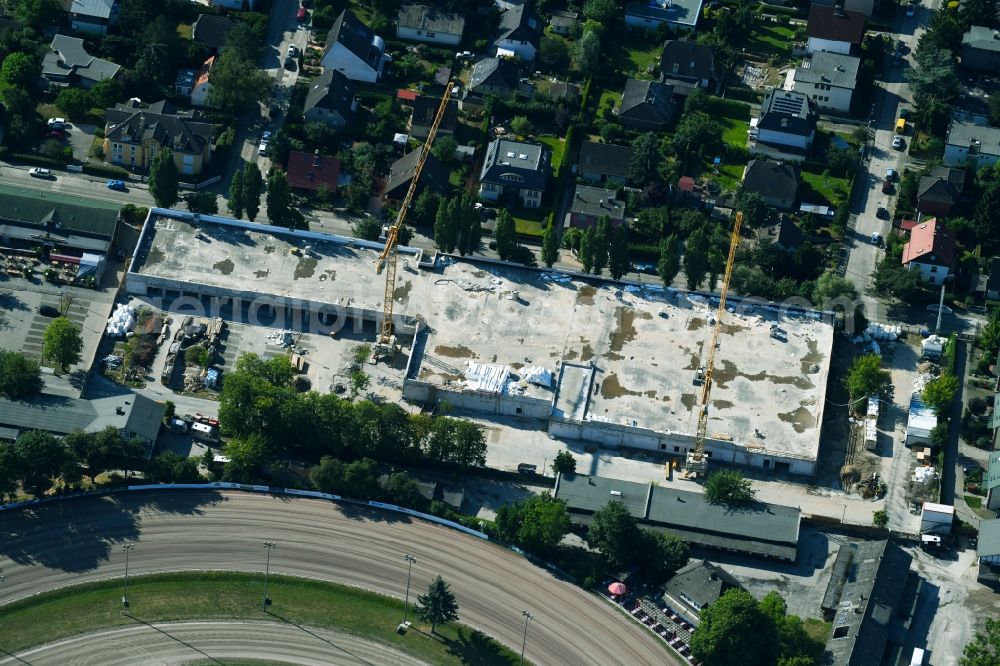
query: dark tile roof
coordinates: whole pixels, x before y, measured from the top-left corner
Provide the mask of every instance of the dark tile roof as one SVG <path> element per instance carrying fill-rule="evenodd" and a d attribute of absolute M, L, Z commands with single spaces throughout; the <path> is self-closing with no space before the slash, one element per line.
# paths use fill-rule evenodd
<path fill-rule="evenodd" d="M 763 229 L 764 233 L 759 236 L 762 241 L 766 239 L 772 243 L 790 251 L 795 251 L 801 244 L 803 240 L 803 235 L 801 231 L 789 217 L 783 214 L 777 223 Z"/>
<path fill-rule="evenodd" d="M 114 235 L 118 219 L 118 210 L 99 208 L 86 205 L 86 199 L 73 199 L 74 203 L 64 203 L 57 199 L 43 198 L 44 193 L 31 190 L 25 190 L 15 193 L 0 193 L 0 221 L 16 222 L 48 229 L 52 231 L 75 232 L 111 239 Z"/>
<path fill-rule="evenodd" d="M 440 104 L 440 98 L 427 96 L 419 96 L 413 102 L 412 125 L 426 127 L 432 125 Z M 449 100 L 438 130 L 453 131 L 457 125 L 458 113 L 458 103 L 454 100 Z"/>
<path fill-rule="evenodd" d="M 286 171 L 288 181 L 290 186 L 294 188 L 309 190 L 315 190 L 323 183 L 331 192 L 336 191 L 340 175 L 341 163 L 338 158 L 300 151 L 290 151 Z"/>
<path fill-rule="evenodd" d="M 544 190 L 549 176 L 551 155 L 549 149 L 540 144 L 520 142 L 506 139 L 496 139 L 489 144 L 480 176 L 480 181 L 497 184 L 509 187 L 515 182 L 520 189 Z"/>
<path fill-rule="evenodd" d="M 1000 291 L 1000 257 L 993 257 L 990 263 L 990 269 L 987 284 L 987 291 Z M 1000 486 L 1000 454 L 995 454 L 996 460 L 995 486 L 987 486 L 990 487 Z M 993 459 L 993 455 L 990 459 L 992 465 Z"/>
<path fill-rule="evenodd" d="M 667 123 L 668 119 L 670 102 L 673 91 L 672 85 L 646 80 L 628 79 L 623 93 L 619 113 L 620 118 L 633 118 L 646 121 Z"/>
<path fill-rule="evenodd" d="M 672 597 L 681 601 L 692 610 L 697 613 L 716 601 L 729 589 L 743 589 L 737 580 L 721 568 L 705 560 L 693 560 L 678 570 L 665 586 L 666 593 Z"/>
<path fill-rule="evenodd" d="M 479 86 L 484 84 L 494 87 L 502 87 L 512 91 L 517 89 L 519 84 L 519 67 L 513 60 L 502 58 L 495 58 L 491 57 L 482 59 L 474 64 L 470 77 L 469 89 L 473 91 Z"/>
<path fill-rule="evenodd" d="M 537 47 L 544 27 L 543 23 L 533 8 L 526 4 L 506 10 L 500 17 L 499 32 L 495 44 L 505 40 L 526 41 Z"/>
<path fill-rule="evenodd" d="M 417 4 L 405 4 L 400 7 L 397 17 L 397 26 L 438 33 L 461 35 L 464 29 L 465 19 L 461 13 L 447 11 L 440 8 Z"/>
<path fill-rule="evenodd" d="M 802 93 L 780 90 L 776 88 L 770 91 L 762 101 L 758 129 L 779 132 L 801 136 L 807 136 L 816 130 L 817 113 L 815 103 Z"/>
<path fill-rule="evenodd" d="M 129 142 L 137 143 L 146 138 L 154 139 L 162 146 L 177 152 L 192 154 L 200 154 L 206 145 L 211 144 L 212 124 L 198 121 L 193 113 L 177 113 L 175 108 L 167 102 L 162 101 L 151 105 L 147 109 L 135 108 L 125 104 L 119 104 L 113 109 L 106 109 L 105 118 L 107 125 L 105 137 L 112 141 Z"/>
<path fill-rule="evenodd" d="M 98 431 L 110 425 L 149 440 L 155 440 L 165 411 L 165 406 L 144 396 L 127 392 L 120 395 L 92 400 L 44 394 L 30 400 L 16 401 L 0 398 L 0 426 L 22 431 L 41 430 L 63 436 L 78 429 L 90 432 Z"/>
<path fill-rule="evenodd" d="M 339 112 L 346 120 L 350 116 L 354 99 L 355 87 L 349 78 L 340 71 L 333 69 L 327 69 L 319 76 L 314 79 L 307 94 L 303 110 L 307 112 L 314 108 L 326 109 Z"/>
<path fill-rule="evenodd" d="M 665 77 L 687 77 L 697 79 L 711 79 L 714 75 L 714 53 L 711 47 L 686 40 L 667 40 L 664 45 L 661 57 L 661 75 Z"/>
<path fill-rule="evenodd" d="M 755 159 L 748 162 L 742 185 L 744 191 L 757 193 L 766 198 L 795 199 L 797 193 L 799 180 L 799 168 L 789 163 L 778 162 L 762 159 Z"/>
<path fill-rule="evenodd" d="M 335 43 L 339 43 L 364 62 L 371 64 L 370 52 L 375 34 L 368 26 L 361 22 L 352 11 L 345 8 L 337 18 L 328 33 L 324 54 L 330 50 Z"/>
<path fill-rule="evenodd" d="M 865 15 L 861 12 L 840 9 L 834 6 L 827 6 L 812 4 L 809 12 L 807 28 L 807 36 L 833 41 L 846 42 L 855 45 L 861 44 L 865 31 Z"/>
<path fill-rule="evenodd" d="M 400 199 L 404 196 L 415 171 L 419 158 L 420 148 L 405 155 L 391 165 L 388 181 L 385 192 L 388 199 Z M 418 184 L 419 191 L 428 188 L 435 192 L 446 193 L 450 190 L 449 178 L 450 172 L 447 166 L 433 155 L 429 154 L 424 164 Z"/>
<path fill-rule="evenodd" d="M 579 167 L 580 171 L 596 173 L 605 176 L 629 178 L 632 155 L 632 147 L 586 141 L 581 144 L 579 156 Z"/>
<path fill-rule="evenodd" d="M 227 33 L 235 24 L 231 19 L 221 16 L 206 14 L 201 14 L 192 26 L 192 40 L 201 43 L 210 48 L 220 49 L 224 46 Z"/>
<path fill-rule="evenodd" d="M 919 200 L 925 200 L 943 203 L 954 204 L 958 202 L 964 189 L 966 174 L 964 170 L 939 166 L 935 166 L 928 175 L 922 177 L 919 182 L 917 196 Z"/>

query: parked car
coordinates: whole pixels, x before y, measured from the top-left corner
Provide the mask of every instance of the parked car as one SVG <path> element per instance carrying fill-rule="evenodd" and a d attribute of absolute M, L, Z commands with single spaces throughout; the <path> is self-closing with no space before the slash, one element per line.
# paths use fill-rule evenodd
<path fill-rule="evenodd" d="M 903 138 L 899 135 L 894 135 L 892 142 L 892 146 L 894 149 L 901 150 L 903 149 Z"/>
<path fill-rule="evenodd" d="M 29 175 L 37 178 L 48 179 L 52 178 L 52 173 L 50 169 L 46 168 L 35 167 L 28 170 Z"/>
<path fill-rule="evenodd" d="M 296 57 L 299 55 L 299 51 L 296 45 L 290 44 L 287 50 L 287 57 Z"/>
<path fill-rule="evenodd" d="M 258 151 L 260 156 L 267 156 L 268 141 L 262 140 L 259 145 Z"/>
<path fill-rule="evenodd" d="M 294 58 L 290 56 L 285 57 L 283 65 L 286 70 L 294 70 L 296 67 L 296 62 Z"/>
<path fill-rule="evenodd" d="M 885 243 L 880 233 L 873 233 L 871 236 L 871 241 L 873 245 L 880 247 Z"/>
<path fill-rule="evenodd" d="M 893 185 L 891 181 L 887 179 L 887 180 L 883 181 L 882 186 L 882 192 L 890 195 L 893 191 Z"/>
<path fill-rule="evenodd" d="M 50 138 L 60 139 L 64 138 L 64 130 L 58 129 L 53 129 L 47 132 L 47 137 Z"/>
<path fill-rule="evenodd" d="M 911 17 L 915 15 L 915 10 L 919 3 L 915 2 L 911 0 L 911 2 L 907 5 L 906 10 L 906 16 Z"/>
<path fill-rule="evenodd" d="M 880 206 L 877 210 L 876 215 L 878 218 L 885 219 L 889 219 L 890 215 L 888 210 L 884 207 Z"/>
<path fill-rule="evenodd" d="M 272 136 L 272 132 L 268 131 L 264 131 L 261 136 L 261 140 L 265 143 L 269 141 Z"/>
<path fill-rule="evenodd" d="M 305 21 L 307 16 L 307 11 L 305 7 L 300 7 L 297 13 L 296 17 L 299 22 Z"/>
<path fill-rule="evenodd" d="M 124 192 L 127 189 L 123 180 L 110 180 L 106 182 L 106 187 L 111 190 L 120 191 Z"/>
<path fill-rule="evenodd" d="M 45 317 L 57 317 L 62 316 L 60 312 L 56 307 L 49 305 L 40 305 L 38 309 L 39 314 Z"/>
<path fill-rule="evenodd" d="M 55 118 L 49 118 L 47 121 L 47 125 L 50 130 L 55 129 L 64 129 L 66 122 L 64 118 L 57 117 Z"/>
<path fill-rule="evenodd" d="M 887 168 L 885 176 L 886 180 L 894 182 L 896 180 L 897 172 L 892 168 Z"/>

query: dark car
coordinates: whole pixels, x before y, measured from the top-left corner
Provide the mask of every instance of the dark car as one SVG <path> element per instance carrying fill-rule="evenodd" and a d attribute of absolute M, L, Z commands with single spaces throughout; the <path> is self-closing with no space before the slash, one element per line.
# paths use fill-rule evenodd
<path fill-rule="evenodd" d="M 39 314 L 45 317 L 57 317 L 62 316 L 60 312 L 56 307 L 49 305 L 40 305 L 38 309 Z"/>
<path fill-rule="evenodd" d="M 876 214 L 878 218 L 885 219 L 889 219 L 890 215 L 888 210 L 884 207 L 879 206 Z"/>
<path fill-rule="evenodd" d="M 890 195 L 893 191 L 893 183 L 889 180 L 885 180 L 882 184 L 882 192 Z"/>
<path fill-rule="evenodd" d="M 296 63 L 294 58 L 290 56 L 286 56 L 284 60 L 284 68 L 288 70 L 294 70 L 296 67 Z"/>

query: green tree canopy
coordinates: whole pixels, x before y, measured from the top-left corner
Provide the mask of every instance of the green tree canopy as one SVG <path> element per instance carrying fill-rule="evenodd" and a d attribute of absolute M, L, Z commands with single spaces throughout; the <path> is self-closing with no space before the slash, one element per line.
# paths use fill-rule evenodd
<path fill-rule="evenodd" d="M 248 162 L 243 167 L 242 183 L 243 189 L 243 204 L 248 220 L 254 221 L 260 209 L 260 197 L 264 190 L 264 182 L 259 168 L 255 162 Z"/>
<path fill-rule="evenodd" d="M 280 169 L 274 168 L 267 177 L 267 184 L 266 210 L 268 219 L 271 224 L 294 228 L 293 218 L 291 214 L 291 191 L 285 172 Z"/>
<path fill-rule="evenodd" d="M 91 99 L 87 92 L 79 88 L 71 87 L 67 87 L 62 89 L 57 96 L 55 102 L 56 106 L 69 118 L 75 120 L 80 120 L 85 116 L 91 105 Z"/>
<path fill-rule="evenodd" d="M 15 447 L 4 445 L 0 447 L 0 503 L 6 495 L 9 501 L 14 501 L 17 491 L 18 485 L 22 476 L 22 463 L 20 458 L 16 451 Z"/>
<path fill-rule="evenodd" d="M 994 619 L 986 618 L 984 627 L 975 633 L 972 641 L 965 646 L 960 662 L 960 666 L 996 666 L 1000 661 L 1000 619 Z"/>
<path fill-rule="evenodd" d="M 558 232 L 553 221 L 551 219 L 543 232 L 541 257 L 543 263 L 550 268 L 559 258 L 559 248 L 560 242 Z"/>
<path fill-rule="evenodd" d="M 436 634 L 436 627 L 447 622 L 456 621 L 458 617 L 458 606 L 455 596 L 451 591 L 449 586 L 439 574 L 430 584 L 426 594 L 418 596 L 416 610 L 418 616 L 422 621 L 432 624 L 432 634 Z"/>
<path fill-rule="evenodd" d="M 773 619 L 759 609 L 757 602 L 750 593 L 742 589 L 733 588 L 727 591 L 715 602 L 701 612 L 700 625 L 691 637 L 690 648 L 695 657 L 707 666 L 729 666 L 736 663 L 745 666 L 772 666 L 778 659 L 778 634 Z"/>
<path fill-rule="evenodd" d="M 42 389 L 43 384 L 38 363 L 19 352 L 4 350 L 0 350 L 0 395 L 13 399 L 21 399 L 38 393 Z"/>
<path fill-rule="evenodd" d="M 525 116 L 515 116 L 511 122 L 511 129 L 513 133 L 521 137 L 525 137 L 531 134 L 533 130 L 533 126 L 530 120 Z"/>
<path fill-rule="evenodd" d="M 676 234 L 671 234 L 660 243 L 660 255 L 657 267 L 657 272 L 665 286 L 669 287 L 679 272 L 681 259 L 680 252 L 680 242 Z"/>
<path fill-rule="evenodd" d="M 152 459 L 147 470 L 146 475 L 149 480 L 159 483 L 197 483 L 203 480 L 198 468 L 198 463 L 196 459 L 181 455 L 169 450 L 162 452 Z"/>
<path fill-rule="evenodd" d="M 677 571 L 689 561 L 689 548 L 687 544 L 676 536 L 653 530 L 643 530 L 641 534 L 641 550 L 642 554 L 640 558 L 641 574 L 644 580 L 652 585 L 661 585 L 671 578 Z"/>
<path fill-rule="evenodd" d="M 850 280 L 841 277 L 832 271 L 826 271 L 818 277 L 813 294 L 813 300 L 817 307 L 827 308 L 826 304 L 839 299 L 853 300 L 857 298 L 857 291 L 854 285 Z"/>
<path fill-rule="evenodd" d="M 844 380 L 845 385 L 854 399 L 880 393 L 891 381 L 890 373 L 882 368 L 882 358 L 876 354 L 866 354 L 855 358 Z"/>
<path fill-rule="evenodd" d="M 609 262 L 608 266 L 611 277 L 616 280 L 621 279 L 627 272 L 629 268 L 629 244 L 627 230 L 624 224 L 617 227 L 612 233 L 609 252 Z"/>
<path fill-rule="evenodd" d="M 14 52 L 6 56 L 0 68 L 0 79 L 9 84 L 15 86 L 26 87 L 35 74 L 37 67 L 34 60 L 30 55 L 20 52 Z"/>
<path fill-rule="evenodd" d="M 942 374 L 936 378 L 926 383 L 922 392 L 922 397 L 925 403 L 934 410 L 938 417 L 942 417 L 946 415 L 954 400 L 959 388 L 958 378 L 950 374 Z"/>
<path fill-rule="evenodd" d="M 37 497 L 41 497 L 50 489 L 57 478 L 68 470 L 70 465 L 76 466 L 76 459 L 63 442 L 48 432 L 36 430 L 22 432 L 16 440 L 13 447 L 15 453 L 20 461 L 20 466 L 24 488 Z"/>
<path fill-rule="evenodd" d="M 218 106 L 227 112 L 235 114 L 241 110 L 256 107 L 259 102 L 267 98 L 272 84 L 270 76 L 258 67 L 254 59 L 248 59 L 236 49 L 224 49 L 209 73 L 209 80 L 211 84 L 209 91 L 209 103 Z"/>
<path fill-rule="evenodd" d="M 641 534 L 636 522 L 622 501 L 611 501 L 593 515 L 593 519 L 588 529 L 587 542 L 602 552 L 612 567 L 622 567 L 631 562 L 636 552 L 636 547 L 640 542 Z"/>
<path fill-rule="evenodd" d="M 570 518 L 564 501 L 555 499 L 547 491 L 518 502 L 502 506 L 497 514 L 496 521 L 497 529 L 505 540 L 516 544 L 535 554 L 543 554 L 554 549 L 571 528 Z"/>
<path fill-rule="evenodd" d="M 234 438 L 228 441 L 224 448 L 224 455 L 230 460 L 225 464 L 224 480 L 239 483 L 253 483 L 259 480 L 262 476 L 264 466 L 270 461 L 270 453 L 264 437 L 256 433 L 240 438 Z"/>
<path fill-rule="evenodd" d="M 501 208 L 497 214 L 495 232 L 496 250 L 501 260 L 512 260 L 515 256 L 518 243 L 516 235 L 516 230 L 514 220 L 505 208 Z"/>
<path fill-rule="evenodd" d="M 696 290 L 703 281 L 709 270 L 709 237 L 705 232 L 704 228 L 697 228 L 691 233 L 686 242 L 683 262 L 688 290 Z"/>
<path fill-rule="evenodd" d="M 80 328 L 66 317 L 62 316 L 52 320 L 44 334 L 43 357 L 56 363 L 61 371 L 65 371 L 66 367 L 80 361 L 83 344 Z"/>
<path fill-rule="evenodd" d="M 567 474 L 576 472 L 577 461 L 574 456 L 568 450 L 564 450 L 557 453 L 551 465 L 553 473 L 558 474 Z"/>
<path fill-rule="evenodd" d="M 586 30 L 578 42 L 576 52 L 576 60 L 578 69 L 585 74 L 589 75 L 594 73 L 599 69 L 601 56 L 601 47 L 600 38 L 596 32 L 592 30 Z"/>
<path fill-rule="evenodd" d="M 756 492 L 752 487 L 750 480 L 744 478 L 741 472 L 734 470 L 721 470 L 710 474 L 705 482 L 704 493 L 705 498 L 709 503 L 731 506 L 745 505 L 754 501 Z"/>
<path fill-rule="evenodd" d="M 176 165 L 173 152 L 168 148 L 162 148 L 154 158 L 150 167 L 149 180 L 149 191 L 157 206 L 163 208 L 170 208 L 179 200 L 179 171 Z"/>
<path fill-rule="evenodd" d="M 243 179 L 243 169 L 237 169 L 233 174 L 230 185 L 227 202 L 227 207 L 230 213 L 238 219 L 242 219 L 245 203 L 245 189 Z"/>

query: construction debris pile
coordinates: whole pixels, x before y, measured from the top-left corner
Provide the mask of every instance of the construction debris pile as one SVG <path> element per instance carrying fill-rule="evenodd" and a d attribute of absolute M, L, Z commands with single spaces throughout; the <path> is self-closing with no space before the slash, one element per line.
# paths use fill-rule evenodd
<path fill-rule="evenodd" d="M 119 303 L 107 321 L 106 330 L 106 334 L 113 338 L 119 338 L 128 335 L 132 330 L 136 321 L 134 308 L 125 304 Z"/>

